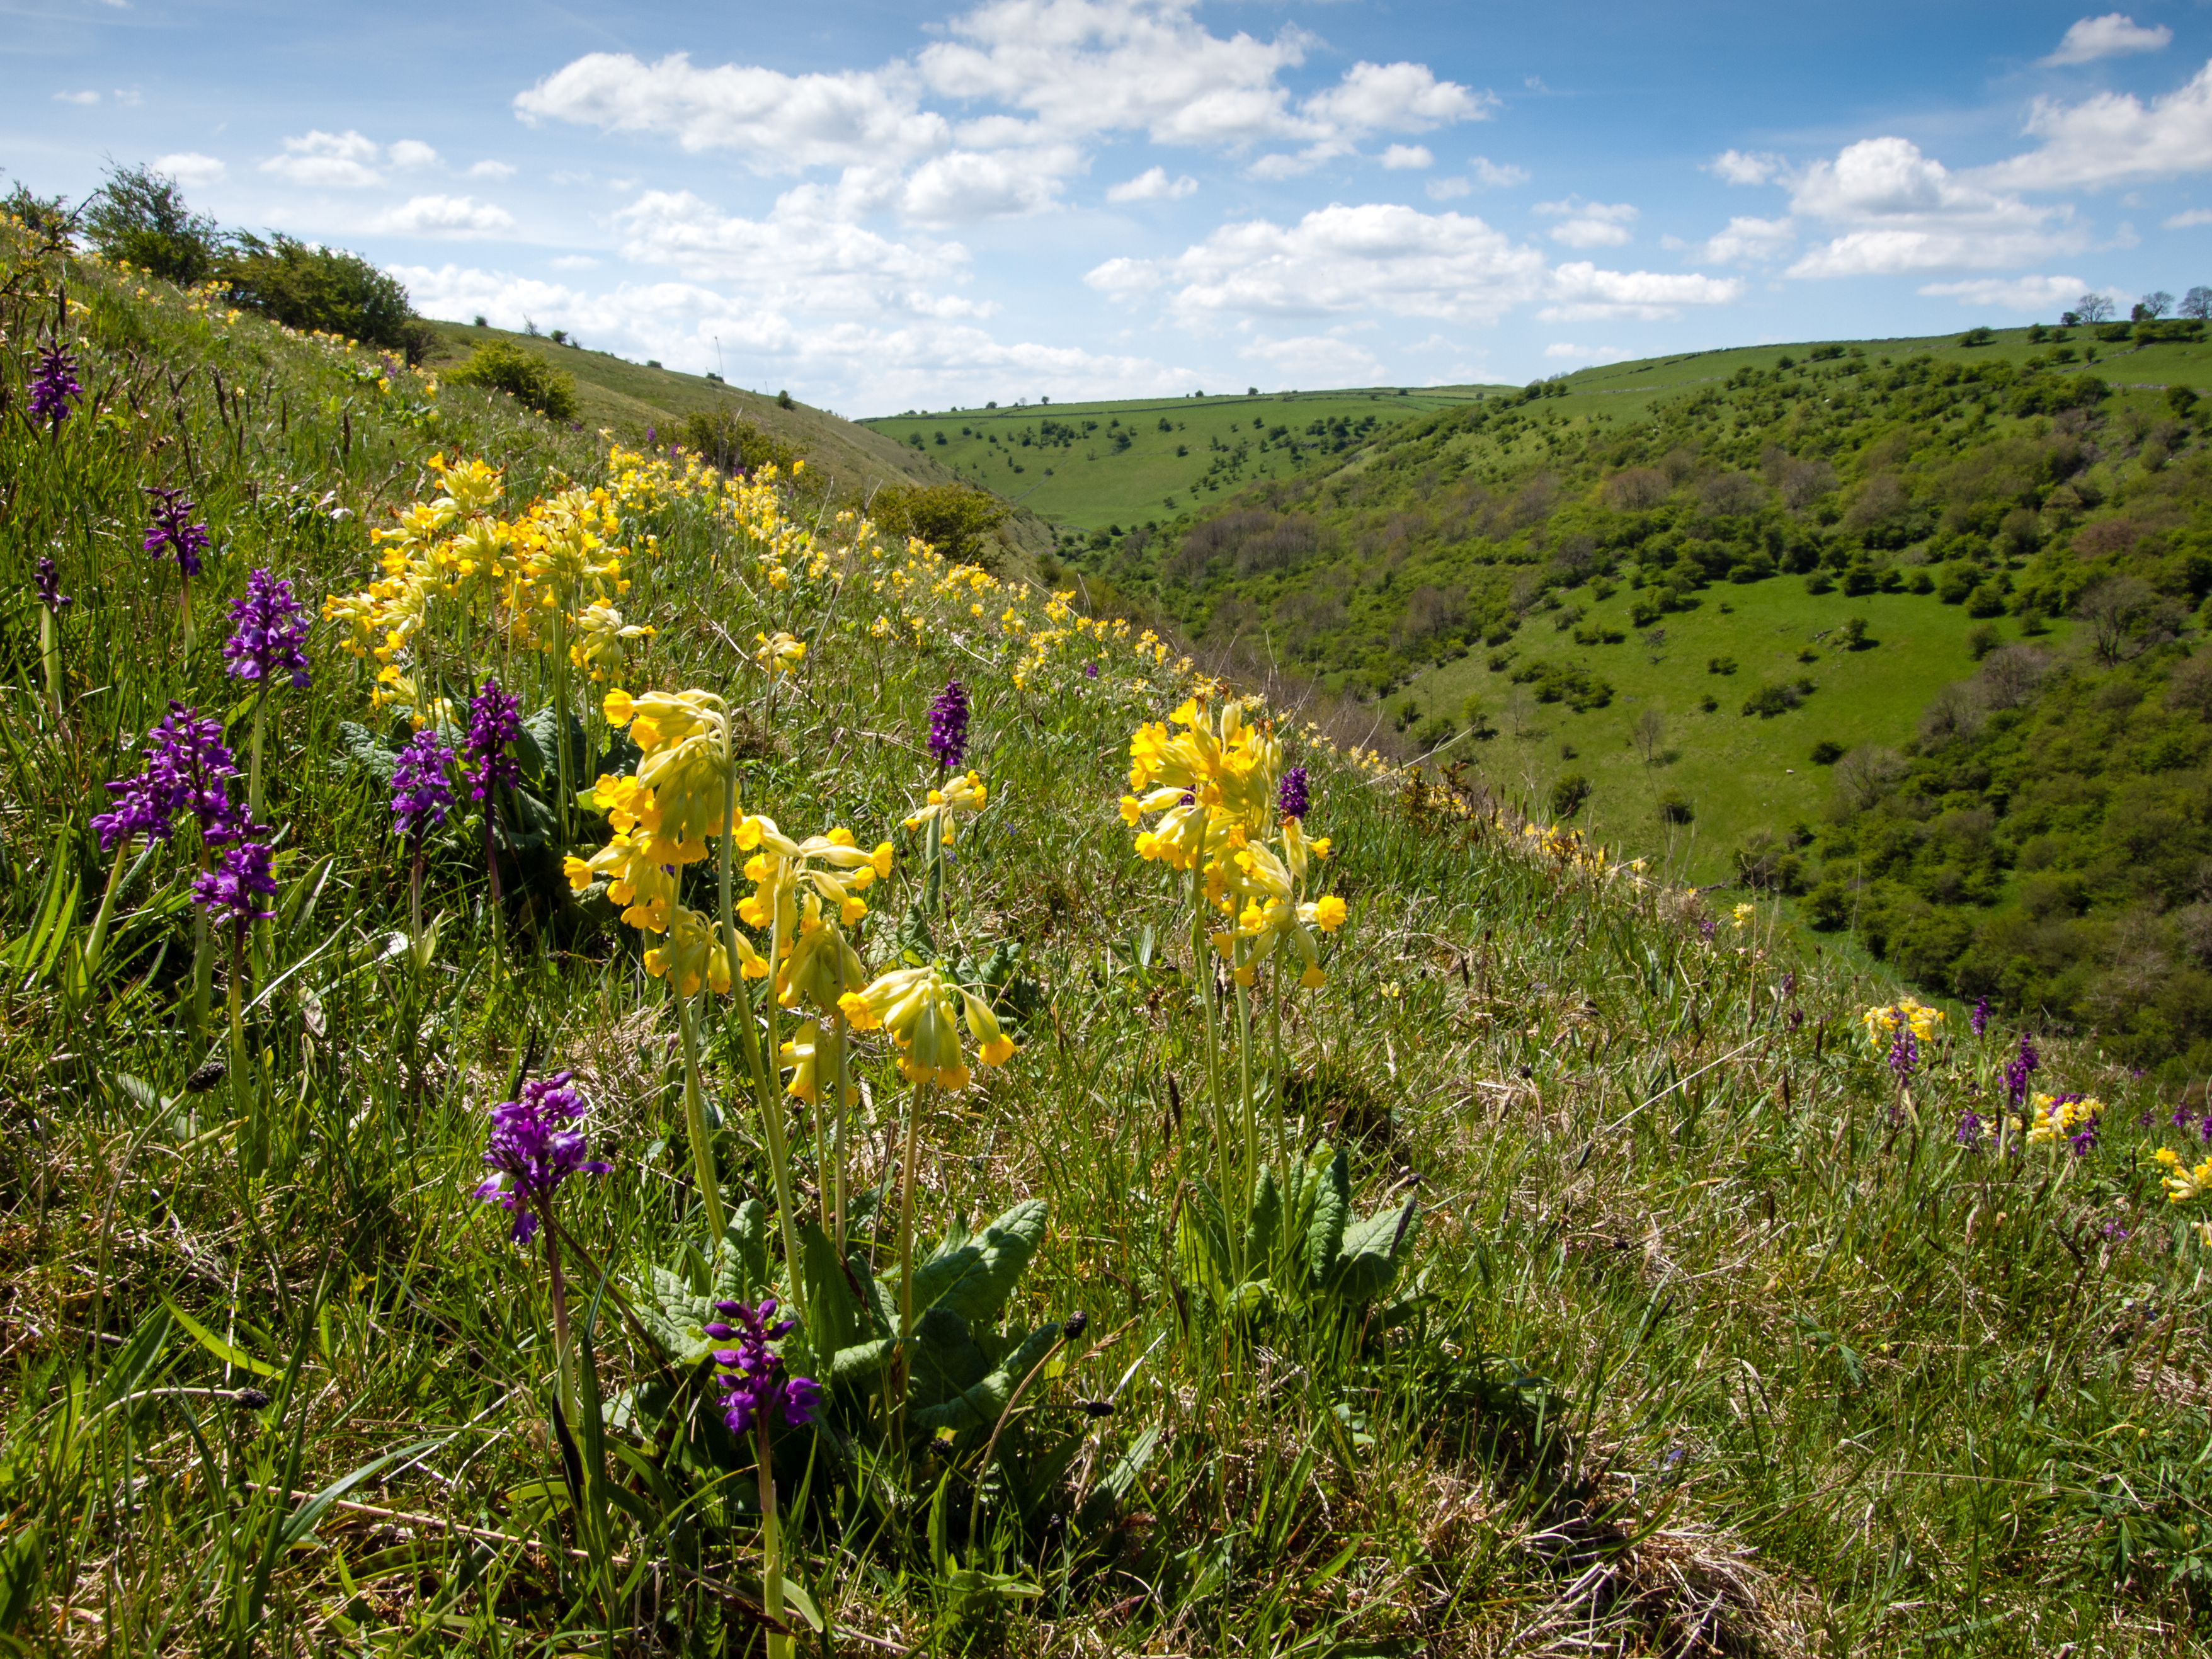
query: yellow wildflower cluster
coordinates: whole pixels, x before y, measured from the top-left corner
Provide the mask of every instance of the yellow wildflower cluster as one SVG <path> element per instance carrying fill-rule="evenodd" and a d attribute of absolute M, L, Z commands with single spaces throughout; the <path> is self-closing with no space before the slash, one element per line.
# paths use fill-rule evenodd
<path fill-rule="evenodd" d="M 2208 1158 L 2192 1168 L 2185 1166 L 2179 1154 L 2171 1146 L 2161 1146 L 2155 1154 L 2155 1161 L 2164 1169 L 2163 1181 L 2170 1203 L 2189 1202 L 2212 1194 L 2212 1158 Z"/>
<path fill-rule="evenodd" d="M 958 1042 L 956 1018 L 965 1024 L 983 1063 L 1001 1066 L 1016 1052 L 1012 1040 L 1004 1035 L 988 1003 L 932 966 L 896 969 L 882 975 L 861 991 L 846 994 L 838 1005 L 855 1030 L 882 1029 L 890 1034 L 898 1051 L 898 1068 L 911 1082 L 931 1082 L 945 1090 L 964 1090 L 972 1081 Z"/>
<path fill-rule="evenodd" d="M 1895 1002 L 1869 1007 L 1861 1017 L 1871 1047 L 1879 1051 L 1892 1043 L 1899 1028 L 1908 1026 L 1917 1042 L 1931 1041 L 1946 1017 L 1942 1012 L 1905 997 Z"/>
<path fill-rule="evenodd" d="M 2100 1121 L 2105 1104 L 2094 1097 L 2075 1099 L 2063 1098 L 2048 1094 L 2036 1094 L 2032 1101 L 2027 1139 L 2031 1144 L 2048 1144 L 2067 1139 Z"/>
<path fill-rule="evenodd" d="M 1224 698 L 1215 713 L 1206 706 L 1220 688 L 1203 681 L 1199 692 L 1176 709 L 1168 721 L 1142 724 L 1130 738 L 1131 791 L 1120 800 L 1120 816 L 1136 833 L 1135 848 L 1140 856 L 1177 870 L 1199 872 L 1206 904 L 1229 919 L 1229 925 L 1211 930 L 1208 939 L 1241 986 L 1255 984 L 1258 969 L 1279 949 L 1287 947 L 1302 964 L 1299 983 L 1310 989 L 1325 982 L 1314 932 L 1334 933 L 1349 914 L 1340 896 L 1304 897 L 1311 867 L 1329 855 L 1328 839 L 1307 837 L 1301 817 L 1303 799 L 1286 812 L 1279 805 L 1282 749 L 1270 723 L 1246 720 L 1246 702 Z M 1271 830 L 1279 835 L 1279 849 L 1267 843 Z M 1145 819 L 1160 814 L 1149 829 Z"/>
<path fill-rule="evenodd" d="M 323 617 L 339 625 L 342 648 L 380 665 L 372 699 L 423 724 L 435 714 L 403 661 L 436 616 L 461 640 L 482 627 L 525 649 L 544 648 L 542 631 L 549 623 L 570 661 L 597 680 L 622 669 L 628 659 L 628 645 L 653 635 L 650 626 L 629 623 L 611 601 L 629 586 L 621 569 L 625 550 L 607 542 L 619 526 L 607 490 L 573 488 L 533 501 L 514 520 L 499 517 L 503 476 L 479 459 L 454 465 L 434 453 L 427 463 L 442 493 L 410 506 L 393 526 L 374 530 L 383 574 L 365 589 L 327 597 Z"/>

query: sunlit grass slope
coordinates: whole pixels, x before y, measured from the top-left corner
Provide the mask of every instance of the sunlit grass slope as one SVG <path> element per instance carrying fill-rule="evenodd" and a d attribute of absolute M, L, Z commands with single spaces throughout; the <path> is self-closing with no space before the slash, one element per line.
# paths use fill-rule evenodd
<path fill-rule="evenodd" d="M 1462 403 L 1481 393 L 1474 387 L 1396 387 L 1030 405 L 872 418 L 862 423 L 908 449 L 954 468 L 960 476 L 1024 505 L 1054 523 L 1083 532 L 1162 523 L 1200 510 L 1238 486 L 1260 479 L 1287 477 L 1346 453 L 1366 436 L 1406 417 Z"/>
<path fill-rule="evenodd" d="M 2199 1651 L 2212 1551 L 2202 1202 L 2196 1118 L 2081 1049 L 2051 1044 L 1992 1146 L 2018 1033 L 1943 1022 L 1779 941 L 1760 908 L 1729 912 L 1466 792 L 1396 774 L 1194 674 L 1157 640 L 907 545 L 787 489 L 641 455 L 83 263 L 0 232 L 1 638 L 0 1638 L 43 1654 L 1801 1654 Z M 201 712 L 245 768 L 259 726 L 272 915 L 234 927 L 222 888 L 202 952 L 191 894 L 246 783 L 211 770 L 117 845 L 94 832 L 173 700 Z M 306 637 L 307 685 L 240 681 L 228 609 L 262 567 L 332 614 Z M 396 748 L 483 738 L 442 823 L 395 832 Z M 188 649 L 175 562 L 142 550 L 151 510 L 207 529 Z M 535 1235 L 477 1189 L 552 1100 L 580 1137 L 501 1169 Z M 803 1371 L 823 1397 L 730 1425 L 726 1393 Z M 738 1328 L 769 1293 L 782 1303 L 776 1371 Z M 519 735 L 492 717 L 486 678 L 518 699 Z"/>

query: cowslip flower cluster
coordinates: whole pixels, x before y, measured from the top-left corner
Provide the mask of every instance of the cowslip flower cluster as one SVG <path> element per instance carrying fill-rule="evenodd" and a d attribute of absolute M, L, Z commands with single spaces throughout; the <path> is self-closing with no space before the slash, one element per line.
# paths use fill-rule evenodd
<path fill-rule="evenodd" d="M 902 820 L 901 827 L 912 832 L 934 823 L 939 827 L 942 846 L 950 847 L 956 842 L 959 821 L 981 812 L 988 805 L 988 789 L 977 773 L 971 770 L 927 792 L 925 803 Z"/>
<path fill-rule="evenodd" d="M 2212 1194 L 2212 1158 L 2208 1158 L 2191 1168 L 2184 1165 L 2179 1155 L 2172 1147 L 2161 1146 L 2154 1156 L 2165 1172 L 2162 1177 L 2169 1203 L 2189 1202 Z"/>
<path fill-rule="evenodd" d="M 1004 1035 L 988 1002 L 932 966 L 896 969 L 883 975 L 861 990 L 844 994 L 838 1005 L 855 1030 L 884 1030 L 898 1050 L 897 1067 L 908 1080 L 957 1091 L 968 1088 L 972 1079 L 959 1042 L 957 1024 L 964 1023 L 981 1061 L 991 1067 L 1004 1065 L 1016 1051 L 1012 1040 Z"/>
<path fill-rule="evenodd" d="M 40 349 L 39 365 L 32 379 L 29 417 L 34 422 L 47 422 L 50 432 L 57 430 L 71 411 L 73 401 L 82 395 L 83 389 L 76 378 L 76 364 L 73 356 L 56 345 Z"/>
<path fill-rule="evenodd" d="M 449 776 L 454 754 L 433 732 L 419 732 L 395 761 L 391 802 L 395 832 L 409 841 L 418 841 L 445 823 L 454 800 Z"/>
<path fill-rule="evenodd" d="M 289 580 L 276 577 L 267 568 L 256 568 L 249 574 L 246 593 L 230 605 L 229 613 L 238 626 L 223 647 L 223 657 L 232 677 L 263 685 L 279 675 L 289 676 L 293 689 L 305 689 L 310 683 L 309 665 L 303 649 L 308 626 L 307 614 L 295 599 Z"/>
<path fill-rule="evenodd" d="M 1941 1011 L 1907 998 L 1888 1004 L 1868 1008 L 1861 1017 L 1871 1047 L 1877 1051 L 1893 1047 L 1895 1036 L 1900 1030 L 1909 1031 L 1917 1044 L 1932 1041 L 1946 1015 Z"/>
<path fill-rule="evenodd" d="M 928 750 L 941 770 L 955 770 L 963 765 L 966 754 L 970 707 L 964 690 L 957 679 L 949 681 L 929 707 Z"/>
<path fill-rule="evenodd" d="M 211 541 L 204 523 L 191 522 L 196 506 L 182 489 L 155 487 L 147 492 L 155 498 L 143 544 L 144 551 L 155 557 L 173 559 L 185 579 L 198 575 L 202 568 L 202 556 Z"/>
<path fill-rule="evenodd" d="M 528 1244 L 561 1185 L 573 1175 L 608 1173 L 611 1164 L 586 1159 L 586 1137 L 570 1125 L 585 1113 L 580 1097 L 570 1085 L 573 1073 L 565 1071 L 523 1084 L 519 1099 L 500 1103 L 492 1109 L 489 1141 L 483 1161 L 495 1172 L 473 1190 L 479 1202 L 497 1203 L 514 1218 L 509 1234 L 517 1244 Z"/>
<path fill-rule="evenodd" d="M 614 830 L 610 844 L 587 860 L 568 856 L 563 866 L 573 890 L 581 891 L 595 879 L 606 879 L 611 902 L 623 907 L 623 922 L 647 933 L 669 933 L 681 866 L 706 860 L 708 839 L 722 835 L 730 798 L 729 714 L 720 697 L 696 690 L 633 696 L 617 686 L 605 693 L 602 711 L 611 727 L 627 726 L 642 753 L 634 776 L 599 776 L 592 797 Z M 684 961 L 684 977 L 718 978 L 704 956 L 694 961 L 687 950 L 661 962 Z M 722 963 L 718 983 L 726 987 L 729 965 Z"/>
<path fill-rule="evenodd" d="M 1121 817 L 1137 833 L 1134 849 L 1144 858 L 1200 874 L 1206 902 L 1228 920 L 1208 936 L 1239 986 L 1255 985 L 1259 967 L 1279 949 L 1288 948 L 1300 964 L 1299 984 L 1310 989 L 1325 983 L 1315 933 L 1333 933 L 1348 919 L 1344 900 L 1332 894 L 1309 900 L 1304 894 L 1314 865 L 1330 855 L 1330 840 L 1307 836 L 1304 821 L 1311 807 L 1309 776 L 1302 767 L 1280 773 L 1280 744 L 1269 725 L 1246 721 L 1243 702 L 1229 699 L 1216 715 L 1207 713 L 1208 686 L 1174 711 L 1169 722 L 1141 725 L 1130 738 L 1130 793 L 1119 802 Z M 1153 811 L 1162 815 L 1149 830 L 1143 822 Z"/>
<path fill-rule="evenodd" d="M 709 1340 L 732 1345 L 713 1350 L 716 1385 L 720 1393 L 725 1423 L 733 1434 L 742 1436 L 756 1428 L 771 1429 L 779 1422 L 797 1427 L 817 1421 L 823 1390 L 811 1377 L 785 1375 L 782 1358 L 768 1346 L 793 1328 L 793 1322 L 775 1320 L 778 1303 L 770 1297 L 755 1307 L 733 1300 L 714 1304 L 717 1319 L 701 1328 Z"/>
<path fill-rule="evenodd" d="M 173 700 L 143 748 L 144 767 L 137 776 L 110 781 L 106 787 L 115 801 L 112 810 L 90 820 L 104 853 L 143 836 L 166 842 L 170 839 L 177 816 L 189 811 L 198 821 L 204 842 L 211 846 L 241 838 L 248 826 L 230 793 L 229 781 L 238 775 L 234 755 L 222 741 L 221 721 L 198 716 L 194 709 Z"/>
<path fill-rule="evenodd" d="M 2104 1105 L 2100 1100 L 2075 1094 L 2039 1094 L 2034 1097 L 2029 1118 L 2027 1139 L 2030 1144 L 2053 1144 L 2065 1140 L 2075 1156 L 2084 1156 L 2097 1145 Z"/>

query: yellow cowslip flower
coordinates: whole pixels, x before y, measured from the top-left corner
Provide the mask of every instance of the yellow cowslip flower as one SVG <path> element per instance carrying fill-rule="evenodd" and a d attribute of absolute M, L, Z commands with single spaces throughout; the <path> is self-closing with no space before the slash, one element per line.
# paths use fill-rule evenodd
<path fill-rule="evenodd" d="M 818 1065 L 823 1048 L 820 1028 L 816 1021 L 809 1020 L 801 1024 L 790 1039 L 781 1044 L 781 1059 L 793 1069 L 793 1076 L 786 1086 L 786 1092 L 811 1105 L 819 1102 Z"/>
<path fill-rule="evenodd" d="M 636 770 L 637 782 L 651 790 L 661 817 L 660 838 L 679 849 L 672 861 L 692 862 L 706 857 L 706 839 L 722 834 L 727 783 L 731 775 L 728 709 L 720 698 L 703 690 L 649 693 L 635 698 L 617 686 L 606 693 L 602 709 L 611 726 L 629 726 L 631 737 L 643 752 Z"/>
<path fill-rule="evenodd" d="M 963 1020 L 984 1065 L 1002 1066 L 1015 1052 L 1014 1044 L 1003 1033 L 987 1003 L 945 977 L 935 965 L 890 970 L 860 991 L 846 994 L 838 1005 L 855 1030 L 884 1029 L 900 1050 L 899 1069 L 911 1082 L 933 1082 L 947 1090 L 965 1090 L 971 1079 L 959 1042 L 956 1019 Z"/>
<path fill-rule="evenodd" d="M 896 631 L 887 616 L 879 613 L 869 629 L 872 637 L 879 640 L 890 637 Z"/>
<path fill-rule="evenodd" d="M 1200 809 L 1207 820 L 1218 816 L 1258 836 L 1275 827 L 1278 817 L 1275 798 L 1281 749 L 1269 726 L 1246 723 L 1241 702 L 1230 701 L 1210 720 L 1202 699 L 1194 696 L 1173 711 L 1169 721 L 1185 729 L 1175 732 L 1168 722 L 1142 725 L 1131 736 L 1129 788 L 1141 811 Z M 1167 839 L 1178 852 L 1189 850 L 1204 830 L 1190 830 L 1180 818 Z M 1146 851 L 1148 842 L 1140 836 L 1138 850 L 1146 857 L 1166 855 Z M 1126 799 L 1121 809 L 1125 820 L 1133 823 Z M 1163 830 L 1151 832 L 1156 842 Z"/>
<path fill-rule="evenodd" d="M 793 970 L 784 961 L 785 950 L 795 947 L 803 927 L 799 899 L 804 890 L 811 908 L 827 901 L 837 906 L 836 922 L 854 925 L 868 912 L 860 895 L 890 868 L 890 853 L 887 842 L 871 851 L 858 848 L 849 830 L 839 827 L 827 835 L 794 842 L 770 818 L 754 815 L 739 822 L 732 838 L 736 849 L 751 854 L 743 870 L 755 890 L 736 904 L 737 919 L 771 935 L 770 957 L 783 965 L 776 985 L 781 998 L 788 981 L 782 975 Z M 848 959 L 846 984 L 856 984 L 865 973 L 855 957 Z M 823 994 L 808 993 L 824 1009 L 836 1006 L 837 993 L 833 989 Z M 834 975 L 820 985 L 835 984 Z"/>
<path fill-rule="evenodd" d="M 731 982 L 731 967 L 719 933 L 708 918 L 679 904 L 669 908 L 666 943 L 646 951 L 643 963 L 648 974 L 657 977 L 670 974 L 678 994 L 687 997 L 696 994 L 702 982 L 719 993 L 728 991 Z"/>
<path fill-rule="evenodd" d="M 2029 1114 L 2027 1139 L 2031 1143 L 2048 1144 L 2068 1139 L 2085 1128 L 2093 1127 L 2100 1120 L 2104 1103 L 2094 1097 L 2064 1100 L 2046 1093 L 2034 1095 Z"/>
<path fill-rule="evenodd" d="M 570 618 L 573 633 L 571 659 L 577 667 L 586 670 L 593 681 L 602 678 L 609 671 L 618 671 L 627 665 L 626 640 L 653 638 L 658 630 L 650 624 L 627 624 L 622 612 L 605 600 L 596 600 Z"/>
<path fill-rule="evenodd" d="M 2169 1203 L 2189 1202 L 2212 1194 L 2212 1158 L 2209 1158 L 2191 1169 L 2182 1167 L 2179 1157 L 2169 1148 L 2161 1147 L 2156 1156 L 2159 1162 L 2167 1170 L 2163 1178 Z"/>
<path fill-rule="evenodd" d="M 805 644 L 787 631 L 778 630 L 773 635 L 757 633 L 756 659 L 770 677 L 794 671 L 804 659 L 806 649 Z"/>
<path fill-rule="evenodd" d="M 824 1011 L 837 1008 L 842 995 L 866 983 L 866 969 L 839 927 L 823 917 L 821 895 L 811 891 L 806 896 L 798 929 L 777 972 L 775 988 L 780 1006 L 791 1008 L 804 1000 Z"/>
<path fill-rule="evenodd" d="M 1906 997 L 1893 1003 L 1870 1007 L 1861 1016 L 1872 1048 L 1880 1050 L 1891 1043 L 1899 1025 L 1909 1025 L 1916 1039 L 1923 1042 L 1934 1039 L 1937 1025 L 1946 1018 L 1942 1012 Z"/>
<path fill-rule="evenodd" d="M 1732 913 L 1732 924 L 1738 931 L 1747 927 L 1756 917 L 1756 906 L 1748 902 L 1742 902 L 1734 907 Z"/>
<path fill-rule="evenodd" d="M 920 829 L 934 820 L 941 825 L 942 845 L 951 846 L 956 840 L 958 820 L 979 813 L 988 804 L 988 789 L 977 773 L 972 770 L 927 792 L 927 803 L 902 821 L 902 827 L 909 830 Z"/>

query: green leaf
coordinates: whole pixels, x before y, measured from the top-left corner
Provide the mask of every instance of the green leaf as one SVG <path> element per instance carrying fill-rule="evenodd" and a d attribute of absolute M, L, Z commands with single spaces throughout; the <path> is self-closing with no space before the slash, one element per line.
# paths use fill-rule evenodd
<path fill-rule="evenodd" d="M 275 1376 L 279 1374 L 276 1366 L 256 1358 L 210 1331 L 177 1307 L 165 1294 L 159 1298 L 172 1317 L 205 1349 L 227 1363 L 261 1376 Z"/>
<path fill-rule="evenodd" d="M 1395 1210 L 1386 1210 L 1348 1230 L 1344 1237 L 1340 1255 L 1331 1287 L 1334 1295 L 1357 1305 L 1379 1299 L 1393 1285 L 1417 1229 L 1417 1200 L 1409 1196 L 1403 1206 Z"/>
<path fill-rule="evenodd" d="M 1270 1169 L 1262 1168 L 1246 1230 L 1246 1261 L 1263 1273 L 1269 1268 L 1281 1239 L 1284 1215 L 1283 1196 Z"/>
<path fill-rule="evenodd" d="M 422 1440 L 380 1457 L 352 1471 L 306 1500 L 284 1522 L 278 1541 L 279 1548 L 289 1548 L 308 1538 L 329 1508 L 348 1492 L 393 1464 L 418 1456 L 445 1443 L 446 1437 Z"/>
<path fill-rule="evenodd" d="M 163 1311 L 145 1320 L 125 1343 L 88 1401 L 90 1413 L 95 1414 L 131 1393 L 152 1370 L 170 1332 L 173 1311 L 164 1301 Z"/>
<path fill-rule="evenodd" d="M 1018 1204 L 987 1226 L 980 1238 L 951 1241 L 915 1271 L 914 1303 L 917 1310 L 945 1310 L 972 1328 L 994 1322 L 1042 1239 L 1047 1226 L 1048 1206 L 1043 1200 L 1028 1200 Z"/>
<path fill-rule="evenodd" d="M 713 1299 L 754 1301 L 768 1289 L 767 1212 L 758 1199 L 749 1199 L 739 1204 L 726 1230 L 724 1248 L 719 1256 Z"/>
<path fill-rule="evenodd" d="M 1316 1288 L 1326 1287 L 1335 1271 L 1340 1255 L 1351 1207 L 1349 1167 L 1345 1150 L 1338 1148 L 1315 1195 L 1314 1212 L 1307 1232 L 1307 1258 L 1310 1280 Z"/>
<path fill-rule="evenodd" d="M 810 1220 L 800 1230 L 800 1246 L 811 1344 L 817 1352 L 835 1354 L 866 1336 L 862 1315 L 843 1263 L 839 1261 L 834 1243 L 817 1223 Z"/>
<path fill-rule="evenodd" d="M 946 1427 L 957 1431 L 983 1427 L 996 1422 L 1010 1401 L 1014 1389 L 1046 1355 L 1060 1336 L 1059 1324 L 1038 1326 L 1000 1365 L 939 1404 L 914 1412 L 911 1419 L 916 1428 L 929 1434 Z"/>
<path fill-rule="evenodd" d="M 0 1545 L 0 1633 L 12 1634 L 36 1602 L 45 1572 L 45 1528 L 43 1517 L 33 1517 Z"/>
<path fill-rule="evenodd" d="M 397 763 L 398 752 L 386 747 L 369 728 L 353 721 L 341 721 L 337 726 L 340 744 L 349 764 L 366 771 L 382 784 L 390 785 Z"/>

